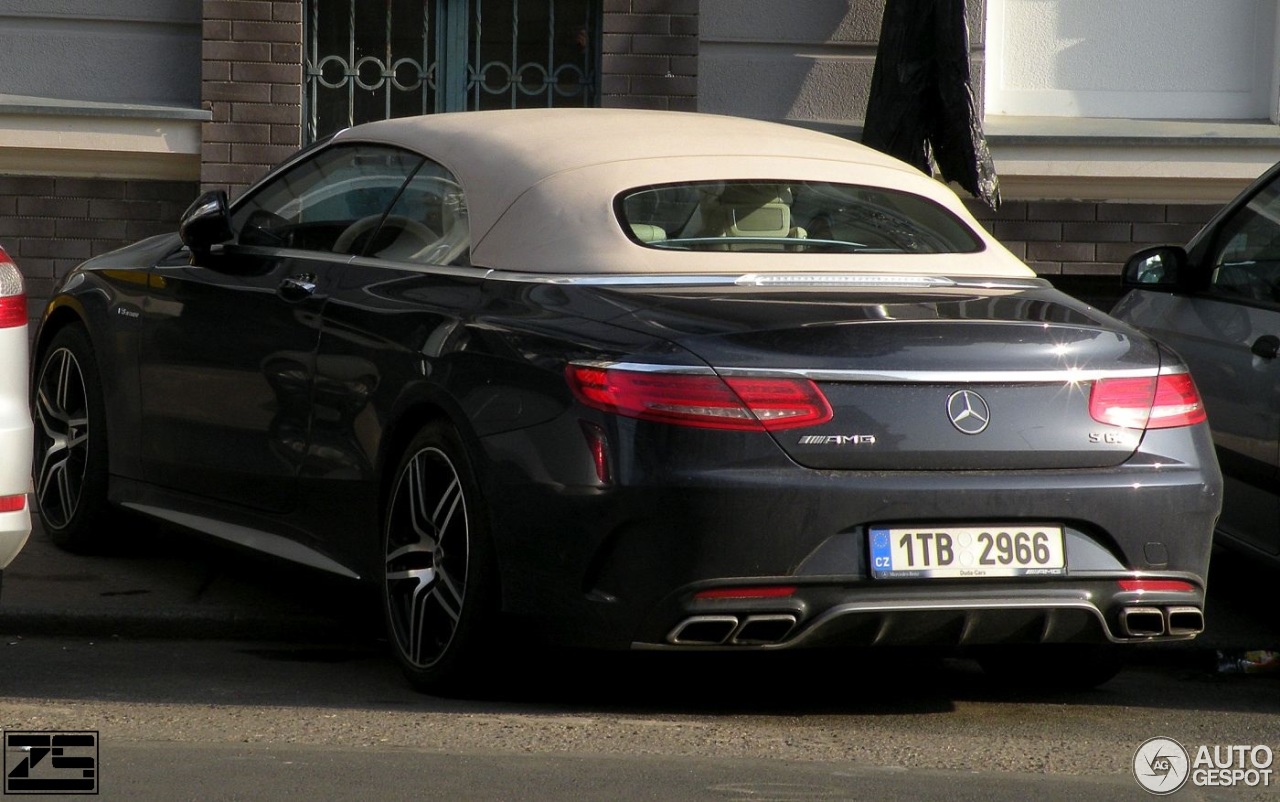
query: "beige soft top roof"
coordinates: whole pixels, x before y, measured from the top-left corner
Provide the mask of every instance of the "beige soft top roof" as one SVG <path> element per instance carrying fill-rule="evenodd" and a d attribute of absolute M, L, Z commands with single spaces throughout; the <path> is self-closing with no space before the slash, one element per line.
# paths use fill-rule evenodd
<path fill-rule="evenodd" d="M 414 150 L 442 164 L 458 178 L 466 195 L 472 236 L 471 264 L 503 270 L 548 273 L 601 273 L 902 272 L 938 275 L 1028 276 L 1034 274 L 985 233 L 950 190 L 906 164 L 842 138 L 784 124 L 710 114 L 616 109 L 529 109 L 438 114 L 368 123 L 339 133 L 334 140 L 388 143 Z M 626 236 L 613 208 L 618 194 L 640 186 L 685 181 L 735 179 L 786 181 L 812 180 L 891 187 L 929 197 L 961 217 L 987 243 L 987 251 L 975 254 L 918 255 L 714 252 L 667 250 L 644 247 Z"/>

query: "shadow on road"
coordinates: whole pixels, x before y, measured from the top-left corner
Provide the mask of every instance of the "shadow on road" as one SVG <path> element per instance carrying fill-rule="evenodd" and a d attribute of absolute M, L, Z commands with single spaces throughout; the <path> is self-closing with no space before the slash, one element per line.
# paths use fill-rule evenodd
<path fill-rule="evenodd" d="M 13 630 L 0 612 L 6 670 L 0 673 L 0 696 L 29 698 L 132 701 L 142 703 L 222 703 L 470 711 L 744 714 L 775 715 L 890 715 L 944 713 L 966 702 L 1041 703 L 1068 706 L 1097 705 L 1280 714 L 1280 674 L 1220 674 L 1217 650 L 1280 648 L 1274 602 L 1268 597 L 1280 574 L 1229 553 L 1215 553 L 1210 584 L 1209 629 L 1198 643 L 1135 649 L 1128 669 L 1100 689 L 1068 694 L 1048 684 L 1015 691 L 997 684 L 971 661 L 922 652 L 857 652 L 748 654 L 598 653 L 550 650 L 525 643 L 502 656 L 484 692 L 450 700 L 414 693 L 401 678 L 382 639 L 377 599 L 356 585 L 162 530 L 142 535 L 133 550 L 121 557 L 66 556 L 49 547 L 31 556 L 26 583 L 34 589 L 36 575 L 100 596 L 75 602 L 132 610 L 167 592 L 174 604 L 215 604 L 231 609 L 224 631 L 215 627 L 196 639 L 182 637 L 180 619 L 157 638 L 130 629 L 91 636 L 73 630 Z M 306 620 L 310 629 L 280 639 L 243 637 L 255 617 L 268 621 L 283 610 L 282 621 Z"/>

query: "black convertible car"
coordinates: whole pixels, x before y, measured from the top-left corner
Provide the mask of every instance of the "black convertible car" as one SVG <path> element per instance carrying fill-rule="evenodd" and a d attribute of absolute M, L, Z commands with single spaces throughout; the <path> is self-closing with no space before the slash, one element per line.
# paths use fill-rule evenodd
<path fill-rule="evenodd" d="M 297 155 L 231 204 L 217 191 L 193 203 L 179 230 L 91 260 L 66 276 L 49 303 L 35 342 L 36 496 L 46 531 L 67 549 L 104 548 L 104 517 L 120 507 L 381 588 L 391 644 L 409 679 L 421 689 L 444 691 L 481 676 L 507 620 L 556 643 L 610 649 L 756 650 L 907 645 L 968 650 L 997 676 L 1052 687 L 1094 685 L 1115 673 L 1119 644 L 1194 637 L 1203 627 L 1204 582 L 1222 485 L 1199 396 L 1183 362 L 1153 340 L 1054 290 L 992 239 L 945 186 L 898 162 L 836 137 L 776 124 L 699 114 L 581 109 L 444 114 L 359 125 Z"/>

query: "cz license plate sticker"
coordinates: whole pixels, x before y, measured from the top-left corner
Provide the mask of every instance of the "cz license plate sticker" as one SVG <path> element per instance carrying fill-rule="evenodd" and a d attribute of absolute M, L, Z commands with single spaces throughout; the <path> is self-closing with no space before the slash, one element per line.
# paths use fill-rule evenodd
<path fill-rule="evenodd" d="M 922 526 L 872 527 L 869 532 L 872 572 L 873 578 L 968 578 L 1066 575 L 1066 568 L 1063 527 L 1059 525 L 1020 525 L 963 526 L 929 525 Z"/>

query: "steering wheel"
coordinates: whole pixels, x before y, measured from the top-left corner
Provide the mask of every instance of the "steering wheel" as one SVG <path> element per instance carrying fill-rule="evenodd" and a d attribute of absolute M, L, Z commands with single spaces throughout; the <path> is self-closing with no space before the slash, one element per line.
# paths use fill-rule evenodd
<path fill-rule="evenodd" d="M 383 214 L 375 214 L 358 219 L 341 232 L 333 245 L 332 250 L 338 253 L 349 253 L 351 247 L 358 237 L 376 228 L 384 219 Z M 415 238 L 420 240 L 424 248 L 440 239 L 440 236 L 424 224 L 411 218 L 400 215 L 387 215 L 384 220 L 387 225 L 398 228 L 410 234 Z"/>

